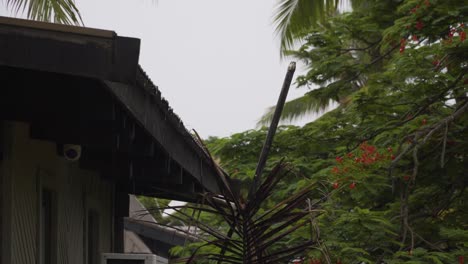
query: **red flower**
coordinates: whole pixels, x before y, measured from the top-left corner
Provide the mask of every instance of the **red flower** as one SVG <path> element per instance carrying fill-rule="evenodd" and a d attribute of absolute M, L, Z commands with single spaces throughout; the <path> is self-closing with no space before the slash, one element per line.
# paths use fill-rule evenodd
<path fill-rule="evenodd" d="M 389 148 L 388 146 L 387 151 L 391 153 L 392 151 L 393 153 L 393 150 L 390 146 Z"/>
<path fill-rule="evenodd" d="M 415 26 L 417 30 L 422 30 L 424 26 L 423 22 L 422 24 L 422 21 L 419 20 L 416 24 L 416 26 Z"/>
<path fill-rule="evenodd" d="M 353 153 L 349 153 L 346 155 L 350 158 L 354 157 L 353 156 Z"/>
<path fill-rule="evenodd" d="M 402 39 L 404 38 L 400 39 L 400 53 L 401 53 L 405 52 L 406 40 L 407 39 Z"/>
<path fill-rule="evenodd" d="M 343 157 L 338 156 L 334 159 L 339 163 L 342 163 L 343 159 Z"/>
<path fill-rule="evenodd" d="M 431 63 L 436 67 L 439 66 L 440 62 L 439 60 L 435 60 Z"/>
<path fill-rule="evenodd" d="M 411 177 L 412 176 L 406 175 L 402 178 L 406 181 L 409 181 Z"/>
<path fill-rule="evenodd" d="M 450 38 L 453 38 L 454 32 L 451 30 L 448 34 L 449 39 Z"/>
<path fill-rule="evenodd" d="M 354 182 L 352 182 L 349 186 L 350 189 L 354 189 L 356 187 L 356 183 Z"/>
<path fill-rule="evenodd" d="M 391 155 L 390 159 L 391 157 L 391 160 L 395 160 L 395 155 Z"/>
<path fill-rule="evenodd" d="M 418 41 L 418 39 L 417 35 L 412 35 L 412 40 L 414 41 Z"/>
<path fill-rule="evenodd" d="M 453 28 L 449 31 L 448 36 L 447 43 L 451 44 L 453 41 L 453 37 L 455 32 L 455 28 Z"/>
<path fill-rule="evenodd" d="M 375 146 L 370 145 L 366 147 L 366 151 L 371 154 L 375 152 L 376 148 Z"/>
<path fill-rule="evenodd" d="M 337 167 L 333 167 L 332 169 L 332 173 L 336 173 L 334 174 L 339 173 L 339 168 Z"/>
<path fill-rule="evenodd" d="M 460 41 L 463 42 L 465 41 L 466 37 L 466 32 L 465 31 L 462 31 L 459 33 L 460 37 Z"/>
<path fill-rule="evenodd" d="M 337 189 L 339 186 L 338 182 L 334 182 L 332 186 L 334 188 L 332 189 Z"/>
<path fill-rule="evenodd" d="M 458 260 L 459 258 L 459 264 L 464 264 L 464 256 L 459 256 Z"/>
<path fill-rule="evenodd" d="M 417 8 L 412 8 L 410 12 L 410 13 L 415 14 L 417 12 Z"/>

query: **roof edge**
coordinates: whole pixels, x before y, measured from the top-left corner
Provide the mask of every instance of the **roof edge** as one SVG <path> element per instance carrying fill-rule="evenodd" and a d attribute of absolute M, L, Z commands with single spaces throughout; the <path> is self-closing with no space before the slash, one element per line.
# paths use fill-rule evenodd
<path fill-rule="evenodd" d="M 0 24 L 11 25 L 9 26 L 25 27 L 33 29 L 46 30 L 60 32 L 72 33 L 82 35 L 106 38 L 113 38 L 118 35 L 113 31 L 84 27 L 68 25 L 65 25 L 39 21 L 23 19 L 7 17 L 0 16 Z"/>

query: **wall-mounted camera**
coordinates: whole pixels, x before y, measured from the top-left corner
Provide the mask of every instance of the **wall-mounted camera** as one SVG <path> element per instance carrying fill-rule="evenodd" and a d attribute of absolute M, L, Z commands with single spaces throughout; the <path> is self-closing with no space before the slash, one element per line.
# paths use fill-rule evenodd
<path fill-rule="evenodd" d="M 80 159 L 81 155 L 81 147 L 80 145 L 68 144 L 64 144 L 63 147 L 63 156 L 69 161 L 76 161 Z"/>

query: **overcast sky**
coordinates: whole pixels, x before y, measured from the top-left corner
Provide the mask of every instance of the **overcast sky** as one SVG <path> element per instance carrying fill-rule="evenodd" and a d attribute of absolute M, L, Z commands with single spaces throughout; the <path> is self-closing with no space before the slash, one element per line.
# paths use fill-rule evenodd
<path fill-rule="evenodd" d="M 254 128 L 257 121 L 264 112 L 266 108 L 276 103 L 289 60 L 280 61 L 279 52 L 279 40 L 275 37 L 272 16 L 277 0 L 263 0 L 259 1 L 245 0 L 228 1 L 223 0 L 76 0 L 86 26 L 112 30 L 121 36 L 135 37 L 141 39 L 140 63 L 175 111 L 183 120 L 188 129 L 196 129 L 203 137 L 214 136 L 224 136 Z M 304 89 L 298 90 L 292 87 L 288 99 L 295 98 L 304 93 Z M 0 14 L 7 15 L 3 7 Z"/>

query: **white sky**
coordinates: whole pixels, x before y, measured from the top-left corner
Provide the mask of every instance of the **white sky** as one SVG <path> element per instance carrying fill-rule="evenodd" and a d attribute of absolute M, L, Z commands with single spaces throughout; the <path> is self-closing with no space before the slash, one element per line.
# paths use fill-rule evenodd
<path fill-rule="evenodd" d="M 254 128 L 256 123 L 267 107 L 275 104 L 280 90 L 289 60 L 281 61 L 279 55 L 279 41 L 275 36 L 272 21 L 276 0 L 239 0 L 233 1 L 217 0 L 76 0 L 86 26 L 112 30 L 121 36 L 141 38 L 140 63 L 175 111 L 182 119 L 188 129 L 195 128 L 203 137 L 214 136 L 224 136 Z M 305 89 L 297 90 L 293 85 L 287 99 L 298 97 L 304 93 Z M 10 15 L 2 5 L 0 15 Z"/>

